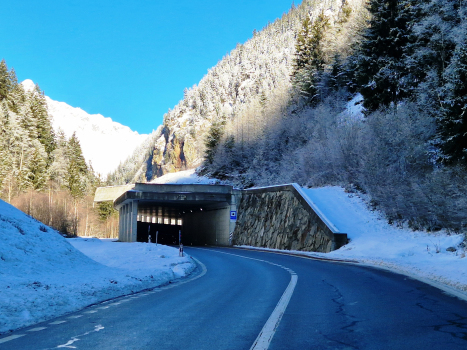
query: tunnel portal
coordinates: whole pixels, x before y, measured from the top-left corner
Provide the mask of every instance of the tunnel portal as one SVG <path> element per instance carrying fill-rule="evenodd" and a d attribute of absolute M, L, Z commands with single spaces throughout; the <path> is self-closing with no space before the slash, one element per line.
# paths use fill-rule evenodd
<path fill-rule="evenodd" d="M 119 212 L 119 240 L 126 242 L 147 242 L 150 234 L 152 242 L 157 242 L 163 244 L 179 244 L 180 232 L 183 245 L 230 245 L 230 233 L 235 229 L 235 221 L 231 219 L 231 212 L 236 211 L 237 193 L 231 186 L 221 185 L 209 185 L 191 184 L 187 185 L 167 184 L 148 184 L 138 183 L 131 187 L 125 187 L 123 193 L 115 199 L 114 206 Z"/>

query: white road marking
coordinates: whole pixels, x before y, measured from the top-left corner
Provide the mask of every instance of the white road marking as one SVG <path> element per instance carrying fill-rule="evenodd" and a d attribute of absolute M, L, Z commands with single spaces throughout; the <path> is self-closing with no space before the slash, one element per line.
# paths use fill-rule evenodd
<path fill-rule="evenodd" d="M 55 321 L 48 324 L 50 325 L 56 325 L 61 324 L 66 322 L 68 322 L 63 320 L 61 321 Z"/>
<path fill-rule="evenodd" d="M 48 327 L 39 327 L 35 328 L 28 330 L 28 332 L 35 332 L 43 330 L 47 328 Z"/>
<path fill-rule="evenodd" d="M 91 311 L 86 311 L 83 313 L 90 314 L 97 313 L 97 311 L 95 310 L 89 310 Z"/>
<path fill-rule="evenodd" d="M 235 254 L 214 250 L 202 248 L 196 248 L 198 249 L 202 249 L 243 258 L 253 260 L 264 262 L 284 269 L 291 274 L 291 279 L 287 287 L 275 308 L 250 349 L 251 350 L 267 350 L 276 331 L 293 293 L 298 280 L 298 275 L 293 270 L 282 265 L 265 260 L 253 258 Z"/>
<path fill-rule="evenodd" d="M 74 349 L 78 348 L 76 346 L 72 346 L 73 343 L 80 340 L 80 337 L 83 337 L 94 332 L 98 332 L 105 328 L 100 324 L 93 327 L 95 328 L 91 331 L 86 332 L 82 334 L 75 336 L 72 337 L 67 343 L 60 345 L 57 346 L 57 348 L 70 348 Z"/>
<path fill-rule="evenodd" d="M 107 309 L 111 306 L 105 306 L 97 308 L 102 310 L 104 309 Z"/>
<path fill-rule="evenodd" d="M 74 316 L 70 316 L 67 318 L 72 319 L 76 319 L 81 317 L 84 315 L 72 315 Z"/>
<path fill-rule="evenodd" d="M 24 336 L 27 334 L 19 334 L 17 335 L 13 335 L 3 338 L 0 339 L 0 344 L 3 343 L 19 338 Z"/>
<path fill-rule="evenodd" d="M 284 292 L 276 307 L 272 313 L 252 346 L 249 350 L 266 350 L 269 346 L 274 335 L 285 311 L 292 295 L 298 280 L 298 277 L 295 273 L 291 275 L 291 280 L 288 286 Z"/>
<path fill-rule="evenodd" d="M 197 259 L 193 258 L 201 268 L 202 270 L 200 274 L 192 278 L 171 284 L 155 289 L 154 292 L 160 292 L 164 290 L 170 289 L 193 281 L 202 277 L 207 273 L 207 269 L 205 265 Z"/>

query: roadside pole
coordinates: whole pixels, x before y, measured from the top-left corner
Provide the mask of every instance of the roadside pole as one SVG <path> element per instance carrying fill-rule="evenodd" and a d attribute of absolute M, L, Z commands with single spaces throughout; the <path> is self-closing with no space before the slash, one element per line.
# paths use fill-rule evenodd
<path fill-rule="evenodd" d="M 183 244 L 180 242 L 182 242 L 181 235 L 181 230 L 179 230 L 179 256 L 182 257 L 183 257 Z"/>

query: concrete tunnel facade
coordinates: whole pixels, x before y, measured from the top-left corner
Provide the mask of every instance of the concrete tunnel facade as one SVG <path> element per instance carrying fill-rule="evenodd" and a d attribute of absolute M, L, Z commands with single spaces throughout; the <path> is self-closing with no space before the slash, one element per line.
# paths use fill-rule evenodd
<path fill-rule="evenodd" d="M 212 245 L 227 246 L 231 244 L 231 234 L 235 228 L 235 219 L 231 219 L 231 212 L 236 212 L 241 192 L 226 185 L 178 184 L 157 184 L 137 183 L 133 185 L 98 188 L 101 192 L 96 192 L 96 201 L 114 200 L 114 206 L 119 212 L 119 241 L 126 242 L 147 242 L 150 234 L 152 242 L 156 242 L 156 232 L 158 232 L 158 241 L 162 244 L 179 244 L 179 230 L 181 234 L 181 242 L 185 245 Z"/>

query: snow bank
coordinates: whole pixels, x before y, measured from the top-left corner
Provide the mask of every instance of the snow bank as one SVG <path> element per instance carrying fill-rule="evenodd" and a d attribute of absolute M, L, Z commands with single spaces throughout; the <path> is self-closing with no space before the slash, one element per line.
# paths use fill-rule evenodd
<path fill-rule="evenodd" d="M 104 300 L 158 286 L 190 273 L 195 266 L 190 257 L 178 257 L 178 249 L 160 245 L 156 246 L 143 243 L 121 243 L 110 240 L 86 239 L 79 238 L 68 240 L 52 229 L 29 217 L 12 206 L 0 200 L 0 333 L 5 332 L 59 316 Z"/>
<path fill-rule="evenodd" d="M 161 184 L 217 184 L 221 183 L 219 180 L 197 175 L 196 173 L 196 169 L 190 169 L 192 170 L 181 171 L 173 173 L 169 173 L 162 176 L 151 181 L 150 183 Z"/>

